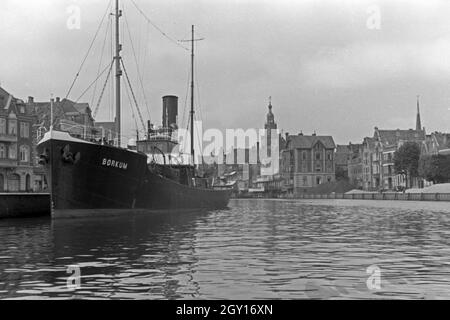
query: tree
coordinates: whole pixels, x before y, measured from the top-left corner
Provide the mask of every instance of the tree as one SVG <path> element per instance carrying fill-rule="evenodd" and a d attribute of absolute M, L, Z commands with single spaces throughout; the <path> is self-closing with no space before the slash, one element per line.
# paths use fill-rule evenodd
<path fill-rule="evenodd" d="M 419 175 L 428 181 L 432 181 L 434 183 L 445 183 L 450 181 L 450 155 L 428 155 L 420 157 L 419 166 Z"/>
<path fill-rule="evenodd" d="M 420 155 L 420 147 L 417 143 L 413 142 L 405 142 L 394 154 L 394 169 L 397 174 L 404 174 L 406 178 L 406 187 L 408 187 L 409 178 L 415 177 L 419 177 L 418 171 Z"/>

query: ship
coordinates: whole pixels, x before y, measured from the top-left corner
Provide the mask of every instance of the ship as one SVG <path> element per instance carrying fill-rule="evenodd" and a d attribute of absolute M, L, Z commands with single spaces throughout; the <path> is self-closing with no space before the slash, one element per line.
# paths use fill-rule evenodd
<path fill-rule="evenodd" d="M 176 120 L 177 108 L 175 96 L 163 96 L 163 127 L 158 129 L 153 129 L 149 122 L 145 139 L 136 140 L 136 147 L 121 148 L 121 79 L 122 75 L 121 54 L 122 47 L 119 35 L 119 20 L 122 14 L 119 8 L 119 0 L 115 1 L 115 54 L 114 58 L 115 70 L 115 121 L 116 139 L 87 139 L 53 127 L 53 109 L 51 113 L 50 127 L 37 146 L 40 165 L 44 167 L 51 200 L 51 213 L 53 218 L 71 218 L 91 216 L 105 216 L 169 210 L 182 210 L 219 209 L 227 207 L 232 191 L 225 187 L 216 186 L 209 176 L 199 176 L 195 161 L 194 138 L 194 47 L 194 26 L 192 26 L 191 53 L 192 60 L 190 125 L 191 129 L 191 152 L 187 161 L 174 160 L 177 156 L 172 153 L 178 144 L 176 137 Z"/>

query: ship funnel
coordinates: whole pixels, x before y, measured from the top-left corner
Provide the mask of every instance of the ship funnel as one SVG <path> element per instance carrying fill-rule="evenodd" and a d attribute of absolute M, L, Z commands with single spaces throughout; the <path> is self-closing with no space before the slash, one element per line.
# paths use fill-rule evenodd
<path fill-rule="evenodd" d="M 170 128 L 175 129 L 177 128 L 178 108 L 178 97 L 176 96 L 168 95 L 170 96 L 165 96 L 161 99 L 163 99 L 163 117 L 162 122 L 163 128 Z"/>

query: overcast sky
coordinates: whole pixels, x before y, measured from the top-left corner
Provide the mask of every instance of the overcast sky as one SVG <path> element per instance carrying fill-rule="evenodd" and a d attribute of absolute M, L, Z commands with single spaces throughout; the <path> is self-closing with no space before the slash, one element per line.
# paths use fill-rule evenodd
<path fill-rule="evenodd" d="M 190 24 L 196 24 L 198 36 L 206 39 L 197 43 L 197 69 L 201 115 L 205 128 L 261 128 L 267 112 L 268 97 L 272 96 L 273 109 L 279 128 L 291 133 L 299 132 L 332 135 L 337 143 L 360 142 L 364 136 L 372 136 L 374 127 L 390 129 L 415 127 L 416 96 L 420 95 L 422 124 L 429 131 L 449 131 L 450 115 L 450 1 L 370 1 L 204 0 L 134 0 L 157 26 L 173 39 L 190 38 Z M 38 100 L 48 100 L 51 94 L 65 96 L 106 10 L 110 0 L 2 0 L 0 14 L 0 85 L 19 99 L 33 96 Z M 161 123 L 161 96 L 174 93 L 180 97 L 180 120 L 182 120 L 188 81 L 189 53 L 166 38 L 140 15 L 130 0 L 122 0 L 141 73 L 152 122 Z M 77 82 L 69 97 L 75 101 L 96 77 L 100 65 L 102 70 L 110 58 L 110 42 L 106 42 L 105 54 L 100 64 L 103 38 L 111 36 L 106 33 L 107 17 Z M 148 114 L 136 72 L 136 65 L 125 22 L 123 17 L 122 39 L 124 60 L 146 121 Z M 124 134 L 131 134 L 135 126 L 130 112 L 127 94 L 123 90 Z M 97 121 L 112 120 L 109 106 L 111 93 L 108 85 L 97 117 Z M 104 81 L 102 76 L 93 95 L 94 86 L 80 101 L 96 104 Z M 67 23 L 74 13 L 72 5 L 80 8 L 80 28 L 68 28 Z"/>

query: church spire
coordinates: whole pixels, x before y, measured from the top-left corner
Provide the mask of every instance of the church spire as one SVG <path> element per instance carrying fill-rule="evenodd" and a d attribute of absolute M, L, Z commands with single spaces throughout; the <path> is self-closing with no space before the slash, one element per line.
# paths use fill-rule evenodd
<path fill-rule="evenodd" d="M 269 101 L 267 117 L 266 126 L 265 124 L 266 129 L 276 129 L 277 127 L 276 123 L 275 122 L 274 115 L 272 111 L 272 97 L 269 97 Z"/>
<path fill-rule="evenodd" d="M 417 97 L 417 108 L 416 125 L 416 131 L 422 130 L 420 115 L 419 104 L 419 94 Z"/>

